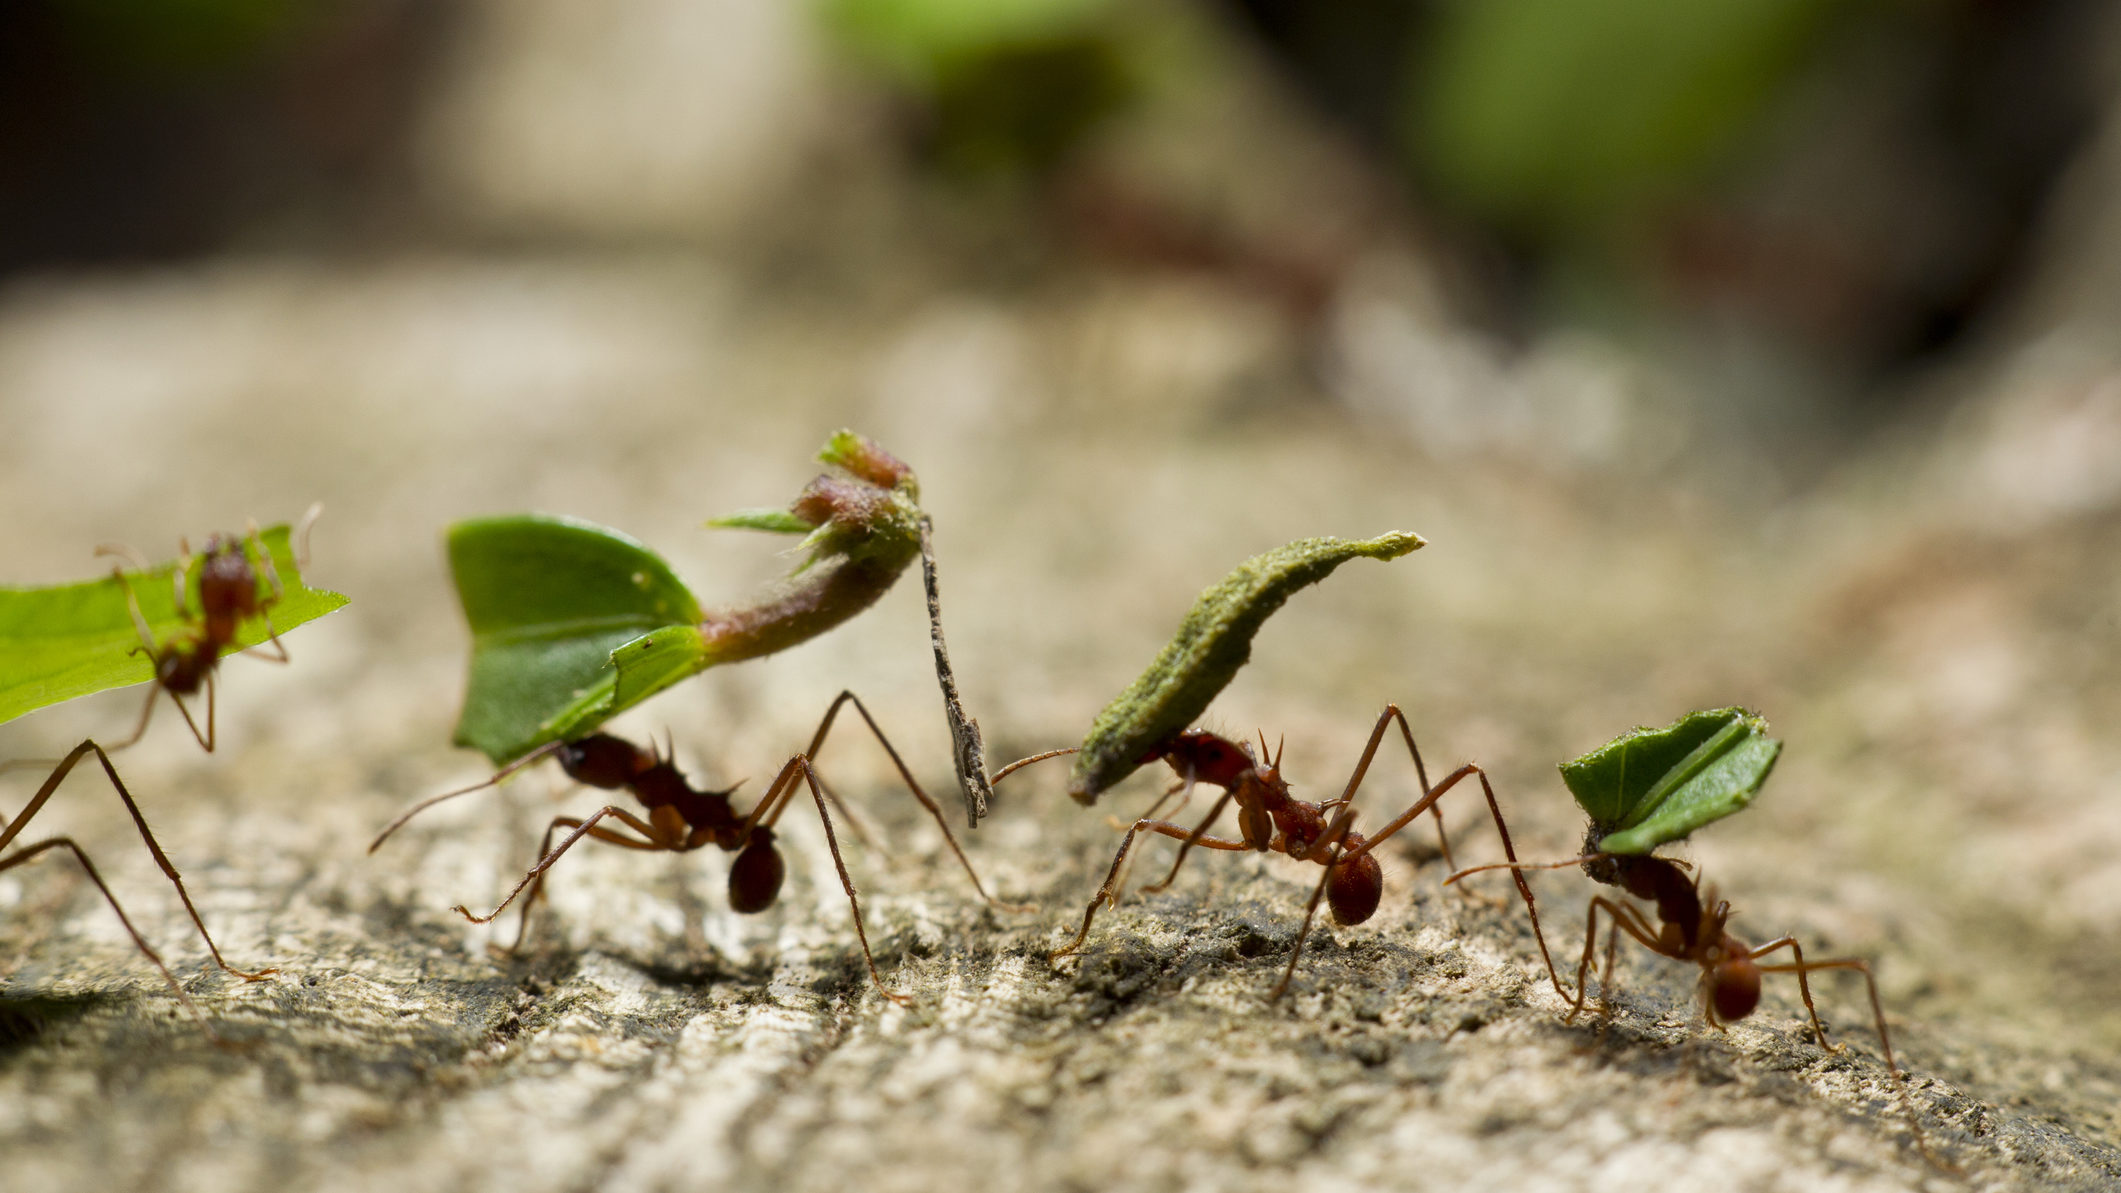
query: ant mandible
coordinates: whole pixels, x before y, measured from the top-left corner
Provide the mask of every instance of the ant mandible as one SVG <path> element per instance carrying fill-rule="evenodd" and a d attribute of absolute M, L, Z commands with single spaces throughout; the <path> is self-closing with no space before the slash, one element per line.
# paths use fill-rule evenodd
<path fill-rule="evenodd" d="M 559 816 L 549 824 L 539 849 L 539 860 L 492 911 L 481 917 L 460 904 L 452 909 L 474 923 L 488 923 L 523 895 L 524 909 L 511 953 L 520 946 L 527 930 L 530 908 L 542 892 L 544 875 L 578 841 L 586 837 L 638 851 L 689 852 L 712 844 L 735 855 L 728 877 L 730 907 L 741 915 L 762 912 L 775 903 L 786 871 L 776 840 L 775 825 L 796 794 L 798 781 L 807 784 L 816 804 L 840 883 L 848 898 L 869 971 L 880 993 L 903 1006 L 914 1000 L 890 989 L 879 974 L 867 937 L 856 888 L 845 866 L 827 803 L 840 804 L 816 773 L 814 762 L 842 706 L 851 704 L 885 751 L 906 786 L 934 820 L 982 899 L 999 908 L 1021 910 L 992 896 L 984 888 L 932 798 L 921 787 L 865 706 L 851 691 L 842 691 L 831 703 L 805 751 L 790 758 L 749 814 L 739 814 L 728 799 L 735 789 L 704 791 L 692 788 L 671 759 L 653 748 L 645 749 L 610 734 L 598 733 L 541 747 L 477 784 L 433 797 L 409 809 L 380 832 L 368 849 L 371 853 L 412 817 L 443 801 L 491 786 L 548 755 L 556 758 L 568 777 L 601 790 L 627 790 L 647 809 L 646 818 L 612 804 L 585 817 Z M 606 820 L 617 821 L 636 836 L 603 825 Z M 569 833 L 554 847 L 553 836 L 564 828 Z"/>
<path fill-rule="evenodd" d="M 1088 905 L 1076 938 L 1049 956 L 1055 961 L 1080 949 L 1101 904 L 1116 904 L 1123 864 L 1137 834 L 1146 832 L 1182 840 L 1167 877 L 1144 890 L 1167 888 L 1193 845 L 1224 851 L 1276 852 L 1326 868 L 1313 892 L 1287 966 L 1269 999 L 1276 1002 L 1289 986 L 1322 896 L 1338 925 L 1362 924 L 1375 912 L 1383 892 L 1383 872 L 1372 851 L 1426 812 L 1433 813 L 1445 857 L 1450 857 L 1437 801 L 1462 781 L 1477 775 L 1507 856 L 1513 864 L 1517 857 L 1486 771 L 1476 764 L 1466 763 L 1432 787 L 1407 719 L 1396 705 L 1386 705 L 1340 797 L 1316 804 L 1295 798 L 1280 772 L 1279 750 L 1263 765 L 1247 746 L 1202 729 L 1185 730 L 1151 749 L 1142 762 L 1165 761 L 1181 776 L 1176 792 L 1199 782 L 1224 789 L 1205 818 L 1192 829 L 1145 814 L 1127 830 L 1105 880 Z M 1354 800 L 1386 732 L 1395 720 L 1409 749 L 1424 795 L 1370 837 L 1353 830 Z M 1240 839 L 1211 836 L 1206 832 L 1233 799 L 1237 804 Z M 1075 751 L 1056 750 L 1017 761 L 994 774 L 994 782 L 1031 763 Z M 1516 886 L 1537 930 L 1538 916 L 1533 896 L 1522 875 L 1516 875 Z M 1554 987 L 1566 997 L 1542 936 L 1539 943 Z"/>

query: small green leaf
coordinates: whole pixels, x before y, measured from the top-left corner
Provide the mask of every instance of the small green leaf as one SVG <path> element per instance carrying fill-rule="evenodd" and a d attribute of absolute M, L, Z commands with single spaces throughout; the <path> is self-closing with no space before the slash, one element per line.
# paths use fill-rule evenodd
<path fill-rule="evenodd" d="M 0 713 L 1 723 L 35 709 L 106 689 L 148 682 L 155 671 L 128 608 L 125 589 L 130 586 L 158 646 L 196 627 L 177 614 L 172 580 L 176 565 L 172 562 L 145 571 L 64 585 L 0 589 Z M 282 583 L 282 595 L 268 610 L 272 628 L 282 633 L 344 606 L 348 599 L 337 593 L 306 586 L 289 546 L 289 528 L 281 523 L 260 532 L 259 540 Z M 265 619 L 244 619 L 224 656 L 268 640 Z M 195 559 L 187 579 L 188 607 L 197 611 L 200 559 Z M 260 592 L 269 594 L 270 584 L 260 567 Z"/>
<path fill-rule="evenodd" d="M 1295 592 L 1323 579 L 1350 558 L 1396 559 L 1426 544 L 1416 533 L 1396 532 L 1367 541 L 1325 537 L 1300 540 L 1248 560 L 1199 597 L 1175 636 L 1146 671 L 1100 714 L 1078 752 L 1069 791 L 1077 801 L 1087 805 L 1142 764 L 1149 751 L 1192 724 L 1249 659 L 1251 642 L 1265 620 Z"/>
<path fill-rule="evenodd" d="M 453 576 L 473 637 L 467 696 L 455 735 L 456 743 L 481 749 L 499 765 L 608 716 L 618 676 L 610 661 L 613 650 L 655 630 L 694 623 L 702 616 L 697 600 L 657 554 L 627 535 L 587 522 L 539 514 L 462 521 L 449 529 L 448 548 Z"/>
<path fill-rule="evenodd" d="M 711 519 L 705 524 L 712 528 L 748 529 L 774 533 L 795 534 L 808 534 L 816 527 L 786 509 L 752 509 L 739 511 Z"/>
<path fill-rule="evenodd" d="M 1592 822 L 1590 847 L 1611 854 L 1646 854 L 1659 845 L 1685 836 L 1750 804 L 1776 762 L 1783 743 L 1767 735 L 1767 722 L 1739 707 L 1694 712 L 1661 729 L 1638 728 L 1560 767 L 1563 779 Z"/>
<path fill-rule="evenodd" d="M 703 669 L 708 663 L 707 643 L 699 627 L 694 625 L 677 625 L 663 628 L 621 645 L 610 654 L 617 673 L 616 687 L 612 696 L 614 711 L 629 708 Z"/>

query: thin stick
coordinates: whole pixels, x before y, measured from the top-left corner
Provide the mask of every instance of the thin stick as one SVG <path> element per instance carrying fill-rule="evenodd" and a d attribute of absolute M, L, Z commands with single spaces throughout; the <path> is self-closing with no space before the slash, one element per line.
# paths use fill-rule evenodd
<path fill-rule="evenodd" d="M 968 827 L 976 829 L 988 812 L 993 793 L 992 780 L 987 777 L 983 743 L 977 721 L 966 713 L 950 665 L 941 622 L 939 586 L 933 548 L 931 519 L 924 514 L 920 520 L 920 548 L 933 654 L 946 717 L 953 740 L 953 759 L 966 807 Z"/>

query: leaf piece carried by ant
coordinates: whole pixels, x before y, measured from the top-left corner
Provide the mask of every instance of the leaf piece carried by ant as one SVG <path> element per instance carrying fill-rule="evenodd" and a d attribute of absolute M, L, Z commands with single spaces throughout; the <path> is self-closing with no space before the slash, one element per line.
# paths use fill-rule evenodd
<path fill-rule="evenodd" d="M 503 765 L 552 740 L 571 740 L 670 686 L 709 667 L 775 653 L 828 631 L 875 603 L 920 552 L 918 485 L 910 468 L 858 434 L 841 430 L 818 456 L 837 470 L 813 479 L 787 510 L 746 511 L 713 521 L 709 525 L 806 534 L 804 559 L 788 577 L 741 605 L 707 611 L 654 551 L 618 532 L 582 521 L 534 515 L 473 520 L 453 526 L 449 539 L 452 569 L 474 638 L 467 701 L 454 738 Z"/>
<path fill-rule="evenodd" d="M 141 572 L 61 585 L 0 588 L 0 723 L 41 707 L 100 691 L 154 680 L 155 662 L 141 647 L 140 633 L 128 607 L 125 585 L 130 584 L 148 628 L 157 642 L 168 640 L 193 625 L 178 612 L 172 580 L 178 564 L 171 561 Z M 308 586 L 301 577 L 286 523 L 260 531 L 259 540 L 282 584 L 282 595 L 270 608 L 271 627 L 281 633 L 345 606 L 345 595 Z M 269 638 L 264 619 L 244 618 L 222 655 L 255 646 Z M 194 559 L 185 583 L 187 608 L 197 611 L 204 557 Z M 270 583 L 260 574 L 260 591 Z"/>
<path fill-rule="evenodd" d="M 1418 534 L 1394 532 L 1367 541 L 1324 537 L 1299 540 L 1245 561 L 1199 597 L 1176 634 L 1147 669 L 1098 716 L 1078 752 L 1070 782 L 1070 795 L 1087 805 L 1154 756 L 1157 746 L 1190 726 L 1249 659 L 1251 643 L 1266 619 L 1299 590 L 1322 580 L 1343 563 L 1360 556 L 1389 562 L 1426 545 Z"/>
<path fill-rule="evenodd" d="M 570 518 L 530 514 L 465 520 L 449 528 L 447 546 L 455 586 L 473 637 L 467 694 L 454 739 L 504 763 L 582 723 L 600 721 L 613 696 L 612 650 L 656 630 L 698 620 L 699 603 L 658 554 L 616 530 Z"/>
<path fill-rule="evenodd" d="M 1751 804 L 1775 763 L 1783 743 L 1767 735 L 1767 721 L 1736 707 L 1692 712 L 1662 729 L 1637 728 L 1559 767 L 1564 781 L 1592 822 L 1587 850 L 1623 855 L 1646 854 L 1662 843 L 1680 839 Z"/>

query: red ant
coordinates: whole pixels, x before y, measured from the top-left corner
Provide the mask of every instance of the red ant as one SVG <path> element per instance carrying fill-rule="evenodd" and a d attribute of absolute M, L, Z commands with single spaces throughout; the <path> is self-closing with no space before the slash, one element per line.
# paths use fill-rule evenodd
<path fill-rule="evenodd" d="M 109 749 L 124 749 L 143 737 L 154 709 L 156 691 L 167 691 L 202 748 L 211 754 L 215 748 L 215 675 L 223 652 L 233 643 L 243 619 L 262 619 L 275 654 L 260 654 L 256 657 L 283 664 L 292 660 L 271 624 L 269 611 L 285 594 L 271 557 L 261 545 L 254 520 L 243 538 L 215 533 L 207 539 L 199 572 L 199 611 L 195 614 L 188 606 L 186 588 L 192 557 L 188 541 L 180 538 L 180 560 L 173 574 L 175 610 L 188 628 L 158 645 L 123 568 L 114 568 L 113 574 L 123 587 L 143 650 L 154 663 L 154 685 L 133 734 Z M 316 503 L 306 512 L 297 532 L 299 562 L 307 566 L 309 533 L 322 508 Z M 204 688 L 207 702 L 206 729 L 202 735 L 184 700 Z M 147 564 L 129 547 L 105 545 L 96 554 L 126 557 L 143 571 Z M 260 594 L 259 569 L 250 562 L 255 553 L 270 591 Z"/>
<path fill-rule="evenodd" d="M 1508 858 L 1517 858 L 1486 771 L 1475 764 L 1465 764 L 1432 787 L 1409 724 L 1397 705 L 1386 705 L 1340 797 L 1319 804 L 1295 799 L 1280 772 L 1280 750 L 1263 766 L 1248 746 L 1199 729 L 1180 732 L 1145 754 L 1142 762 L 1165 761 L 1181 776 L 1166 797 L 1200 783 L 1224 788 L 1208 815 L 1193 829 L 1152 817 L 1162 800 L 1127 830 L 1105 880 L 1089 904 L 1076 938 L 1049 956 L 1055 961 L 1080 949 L 1101 904 L 1116 904 L 1122 867 L 1136 834 L 1145 831 L 1183 841 L 1169 874 L 1147 891 L 1168 887 L 1192 846 L 1229 851 L 1277 852 L 1326 867 L 1312 895 L 1288 964 L 1269 999 L 1276 1002 L 1289 986 L 1321 898 L 1327 900 L 1336 924 L 1361 924 L 1375 912 L 1383 891 L 1383 872 L 1372 851 L 1427 811 L 1433 815 L 1444 854 L 1450 858 L 1437 801 L 1461 781 L 1477 774 Z M 1391 722 L 1397 720 L 1425 794 L 1371 837 L 1354 831 L 1354 798 Z M 1209 836 L 1207 831 L 1232 799 L 1237 803 L 1240 839 Z M 991 777 L 994 783 L 1027 764 L 1075 751 L 1057 750 L 1014 762 Z M 1536 927 L 1538 913 L 1528 884 L 1517 874 L 1518 891 Z M 1549 955 L 1546 965 L 1558 993 L 1563 990 Z"/>
<path fill-rule="evenodd" d="M 284 592 L 254 521 L 245 538 L 215 534 L 208 539 L 199 571 L 200 609 L 196 616 L 185 601 L 192 560 L 188 542 L 180 539 L 181 560 L 173 572 L 176 611 L 192 628 L 158 646 L 124 570 L 114 569 L 142 642 L 141 648 L 153 660 L 156 691 L 168 690 L 203 749 L 214 751 L 214 670 L 245 618 L 263 618 L 281 663 L 290 659 L 271 626 L 268 611 Z M 25 809 L 0 829 L 0 850 L 12 844 L 82 759 L 94 753 L 159 867 L 175 889 L 219 968 L 247 981 L 259 981 L 278 972 L 274 967 L 248 972 L 228 964 L 210 935 L 177 870 L 154 837 L 144 817 L 110 760 L 109 753 L 133 745 L 144 735 L 154 706 L 155 692 L 151 692 L 133 734 L 108 748 L 86 739 L 58 761 Z M 56 848 L 70 852 L 105 898 L 140 952 L 155 966 L 181 1002 L 213 1039 L 219 1039 L 157 952 L 142 937 L 84 850 L 70 838 L 61 836 L 35 842 L 0 861 L 0 872 L 22 865 Z M 207 730 L 202 736 L 181 697 L 207 689 Z M 313 504 L 301 524 L 302 559 L 306 562 L 308 532 L 322 508 Z M 256 552 L 270 587 L 270 594 L 260 594 L 249 552 Z M 146 565 L 130 548 L 105 546 L 96 553 L 124 555 L 146 571 Z M 42 764 L 41 760 L 16 760 L 0 769 Z"/>
<path fill-rule="evenodd" d="M 548 744 L 512 763 L 481 783 L 427 799 L 393 820 L 370 845 L 371 853 L 414 815 L 445 800 L 491 786 L 547 755 L 554 756 L 570 779 L 604 790 L 628 790 L 648 810 L 645 818 L 617 805 L 607 806 L 584 818 L 561 816 L 551 822 L 540 845 L 538 861 L 491 912 L 481 917 L 460 904 L 452 909 L 474 923 L 488 923 L 529 890 L 512 953 L 523 941 L 531 907 L 542 892 L 544 874 L 583 836 L 639 851 L 689 852 L 711 844 L 736 854 L 728 878 L 730 908 L 741 914 L 761 913 L 775 903 L 785 872 L 773 827 L 796 793 L 798 778 L 807 784 L 817 806 L 840 882 L 849 900 L 868 969 L 881 994 L 903 1005 L 913 1000 L 888 988 L 879 974 L 866 935 L 856 889 L 842 859 L 827 802 L 846 810 L 815 773 L 814 761 L 842 706 L 851 703 L 886 752 L 902 780 L 936 823 L 981 897 L 994 906 L 1016 909 L 988 895 L 934 802 L 916 780 L 859 698 L 844 690 L 832 702 L 806 750 L 790 758 L 749 814 L 739 815 L 728 800 L 734 790 L 704 791 L 693 789 L 669 757 L 604 733 Z M 600 824 L 613 819 L 639 835 L 633 837 Z M 572 830 L 555 847 L 551 841 L 560 829 Z"/>
<path fill-rule="evenodd" d="M 1863 975 L 1887 1066 L 1913 1130 L 1918 1150 L 1931 1160 L 1904 1075 L 1897 1066 L 1874 976 L 1868 962 L 1856 958 L 1806 959 L 1798 942 L 1787 934 L 1755 948 L 1728 932 L 1725 925 L 1735 913 L 1711 886 L 1705 895 L 1697 880 L 1684 873 L 1685 863 L 1652 855 L 1619 855 L 1597 852 L 1555 863 L 1506 863 L 1476 867 L 1450 875 L 1447 884 L 1481 871 L 1506 868 L 1521 876 L 1522 871 L 1579 865 L 1596 881 L 1623 888 L 1630 896 L 1656 904 L 1659 925 L 1653 929 L 1645 913 L 1631 904 L 1595 894 L 1588 907 L 1585 946 L 1577 972 L 1577 991 L 1564 1022 L 1573 1022 L 1587 1001 L 1587 975 L 1596 946 L 1600 910 L 1609 919 L 1599 1012 L 1609 1024 L 1611 1009 L 1604 996 L 1611 987 L 1618 938 L 1623 932 L 1654 954 L 1699 966 L 1704 1019 L 1714 1029 L 1727 1032 L 1726 1023 L 1745 1019 L 1758 1007 L 1764 973 L 1794 973 L 1818 1045 L 1830 1052 L 1842 1052 L 1843 1046 L 1829 1042 L 1809 989 L 1808 974 L 1823 970 L 1851 970 Z M 1793 954 L 1789 962 L 1761 965 L 1761 959 L 1786 948 Z"/>

